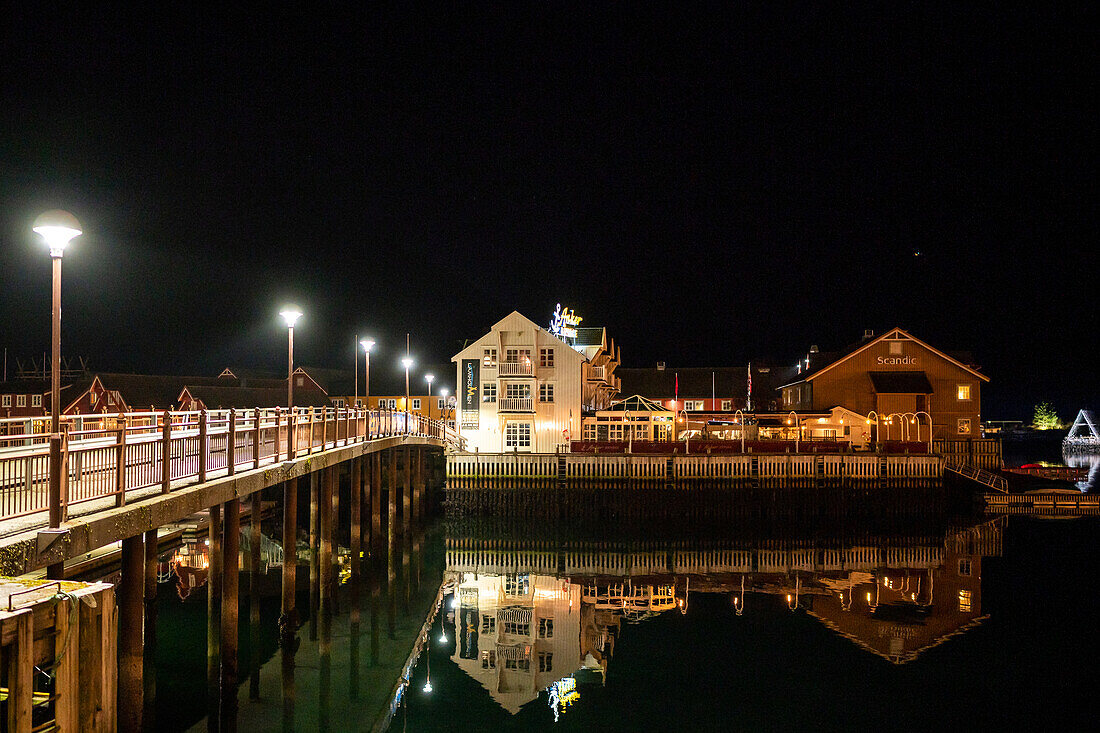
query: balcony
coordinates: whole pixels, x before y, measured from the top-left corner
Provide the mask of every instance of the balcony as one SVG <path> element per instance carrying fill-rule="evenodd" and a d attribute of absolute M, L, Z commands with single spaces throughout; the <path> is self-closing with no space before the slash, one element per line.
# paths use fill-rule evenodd
<path fill-rule="evenodd" d="M 523 361 L 521 362 L 500 362 L 498 365 L 498 375 L 502 377 L 533 376 L 532 365 L 530 361 Z"/>
<path fill-rule="evenodd" d="M 590 366 L 588 373 L 588 380 L 593 381 L 603 381 L 605 378 L 605 366 Z"/>
<path fill-rule="evenodd" d="M 534 412 L 534 402 L 533 397 L 527 397 L 513 398 L 505 397 L 498 400 L 498 412 Z"/>

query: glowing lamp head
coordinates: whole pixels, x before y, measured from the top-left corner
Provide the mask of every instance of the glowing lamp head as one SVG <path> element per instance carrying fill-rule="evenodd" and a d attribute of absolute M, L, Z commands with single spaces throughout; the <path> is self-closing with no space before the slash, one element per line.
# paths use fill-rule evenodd
<path fill-rule="evenodd" d="M 415 361 L 410 357 L 404 357 L 401 359 L 401 363 L 406 370 L 411 369 Z"/>
<path fill-rule="evenodd" d="M 364 351 L 369 353 L 374 345 L 375 345 L 375 341 L 369 339 L 365 339 L 360 341 L 360 343 Z"/>
<path fill-rule="evenodd" d="M 440 390 L 440 394 L 441 398 L 445 398 L 449 395 L 449 390 L 446 388 L 441 388 Z"/>
<path fill-rule="evenodd" d="M 298 307 L 293 305 L 288 305 L 278 314 L 286 321 L 288 328 L 293 328 L 296 322 L 302 315 L 302 313 Z"/>
<path fill-rule="evenodd" d="M 447 643 L 448 639 L 445 633 L 446 632 L 440 634 L 439 641 L 442 643 Z"/>
<path fill-rule="evenodd" d="M 61 257 L 67 244 L 74 238 L 82 234 L 81 226 L 76 218 L 69 212 L 57 209 L 44 212 L 35 219 L 32 226 L 33 231 L 40 235 L 49 247 L 51 257 Z"/>
<path fill-rule="evenodd" d="M 430 386 L 434 380 L 434 375 L 430 374 L 426 374 L 424 377 L 425 380 Z"/>
<path fill-rule="evenodd" d="M 423 688 L 423 692 L 427 693 L 431 693 L 433 689 L 429 679 L 429 681 L 427 681 Z"/>

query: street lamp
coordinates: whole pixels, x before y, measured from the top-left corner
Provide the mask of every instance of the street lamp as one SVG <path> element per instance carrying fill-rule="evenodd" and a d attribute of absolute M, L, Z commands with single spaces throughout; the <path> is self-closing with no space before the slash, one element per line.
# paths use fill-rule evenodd
<path fill-rule="evenodd" d="M 741 449 L 742 455 L 745 450 L 745 417 L 743 412 L 740 408 L 735 411 L 735 423 L 740 425 Z M 740 415 L 739 419 L 736 417 Z"/>
<path fill-rule="evenodd" d="M 285 321 L 288 327 L 288 391 L 287 404 L 288 410 L 293 408 L 293 332 L 295 323 L 303 315 L 296 305 L 287 305 L 279 314 Z"/>
<path fill-rule="evenodd" d="M 927 411 L 917 411 L 914 416 L 914 420 L 923 414 L 928 418 L 929 429 L 928 450 L 930 456 L 932 452 L 932 442 L 933 424 L 931 416 Z M 919 421 L 917 427 L 917 438 L 919 442 Z"/>
<path fill-rule="evenodd" d="M 52 261 L 52 334 L 51 385 L 50 485 L 49 490 L 49 524 L 51 528 L 59 527 L 62 519 L 61 502 L 61 468 L 60 400 L 61 322 L 61 260 L 65 248 L 71 240 L 82 233 L 81 226 L 75 216 L 64 210 L 51 210 L 38 215 L 31 227 L 47 243 Z M 64 564 L 55 564 L 48 567 L 48 578 L 60 579 Z"/>
<path fill-rule="evenodd" d="M 364 339 L 359 342 L 364 351 L 365 359 L 365 383 L 364 404 L 369 411 L 369 378 L 370 352 L 376 341 L 369 339 Z"/>
<path fill-rule="evenodd" d="M 407 355 L 400 360 L 405 370 L 405 429 L 406 435 L 409 431 L 409 372 L 414 363 L 412 358 Z"/>
<path fill-rule="evenodd" d="M 425 381 L 427 382 L 428 388 L 428 420 L 431 421 L 431 404 L 432 384 L 434 380 L 434 375 L 429 373 L 424 376 Z"/>
<path fill-rule="evenodd" d="M 869 426 L 872 424 L 872 415 L 874 416 L 875 434 L 875 441 L 872 441 L 877 444 L 880 437 L 879 432 L 879 423 L 880 415 L 875 410 L 871 410 L 866 417 L 866 425 Z"/>
<path fill-rule="evenodd" d="M 799 436 L 801 429 L 801 423 L 797 415 L 794 411 L 790 411 L 788 416 L 787 423 L 788 425 L 792 425 L 791 416 L 794 416 L 794 420 L 798 423 L 798 430 L 795 435 L 796 439 L 796 453 L 800 452 L 799 451 Z"/>
<path fill-rule="evenodd" d="M 687 419 L 687 408 L 679 410 L 679 414 L 682 415 L 681 421 L 684 425 L 685 435 L 685 455 L 690 455 L 690 449 L 689 445 L 690 437 L 690 424 Z"/>

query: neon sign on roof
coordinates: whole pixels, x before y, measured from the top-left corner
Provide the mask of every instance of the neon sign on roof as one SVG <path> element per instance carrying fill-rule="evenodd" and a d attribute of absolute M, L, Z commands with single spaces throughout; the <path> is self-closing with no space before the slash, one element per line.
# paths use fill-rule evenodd
<path fill-rule="evenodd" d="M 551 319 L 549 330 L 553 335 L 563 339 L 575 339 L 577 336 L 577 327 L 583 318 L 576 315 L 574 311 L 570 308 L 563 309 L 560 303 L 558 303 Z"/>

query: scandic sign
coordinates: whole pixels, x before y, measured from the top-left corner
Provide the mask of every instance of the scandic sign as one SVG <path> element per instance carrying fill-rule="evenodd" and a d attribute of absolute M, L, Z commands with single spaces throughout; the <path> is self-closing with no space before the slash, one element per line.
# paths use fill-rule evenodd
<path fill-rule="evenodd" d="M 918 358 L 909 356 L 895 357 L 886 356 L 888 357 L 879 356 L 876 360 L 877 364 L 882 365 L 912 365 L 914 366 L 918 364 Z"/>

